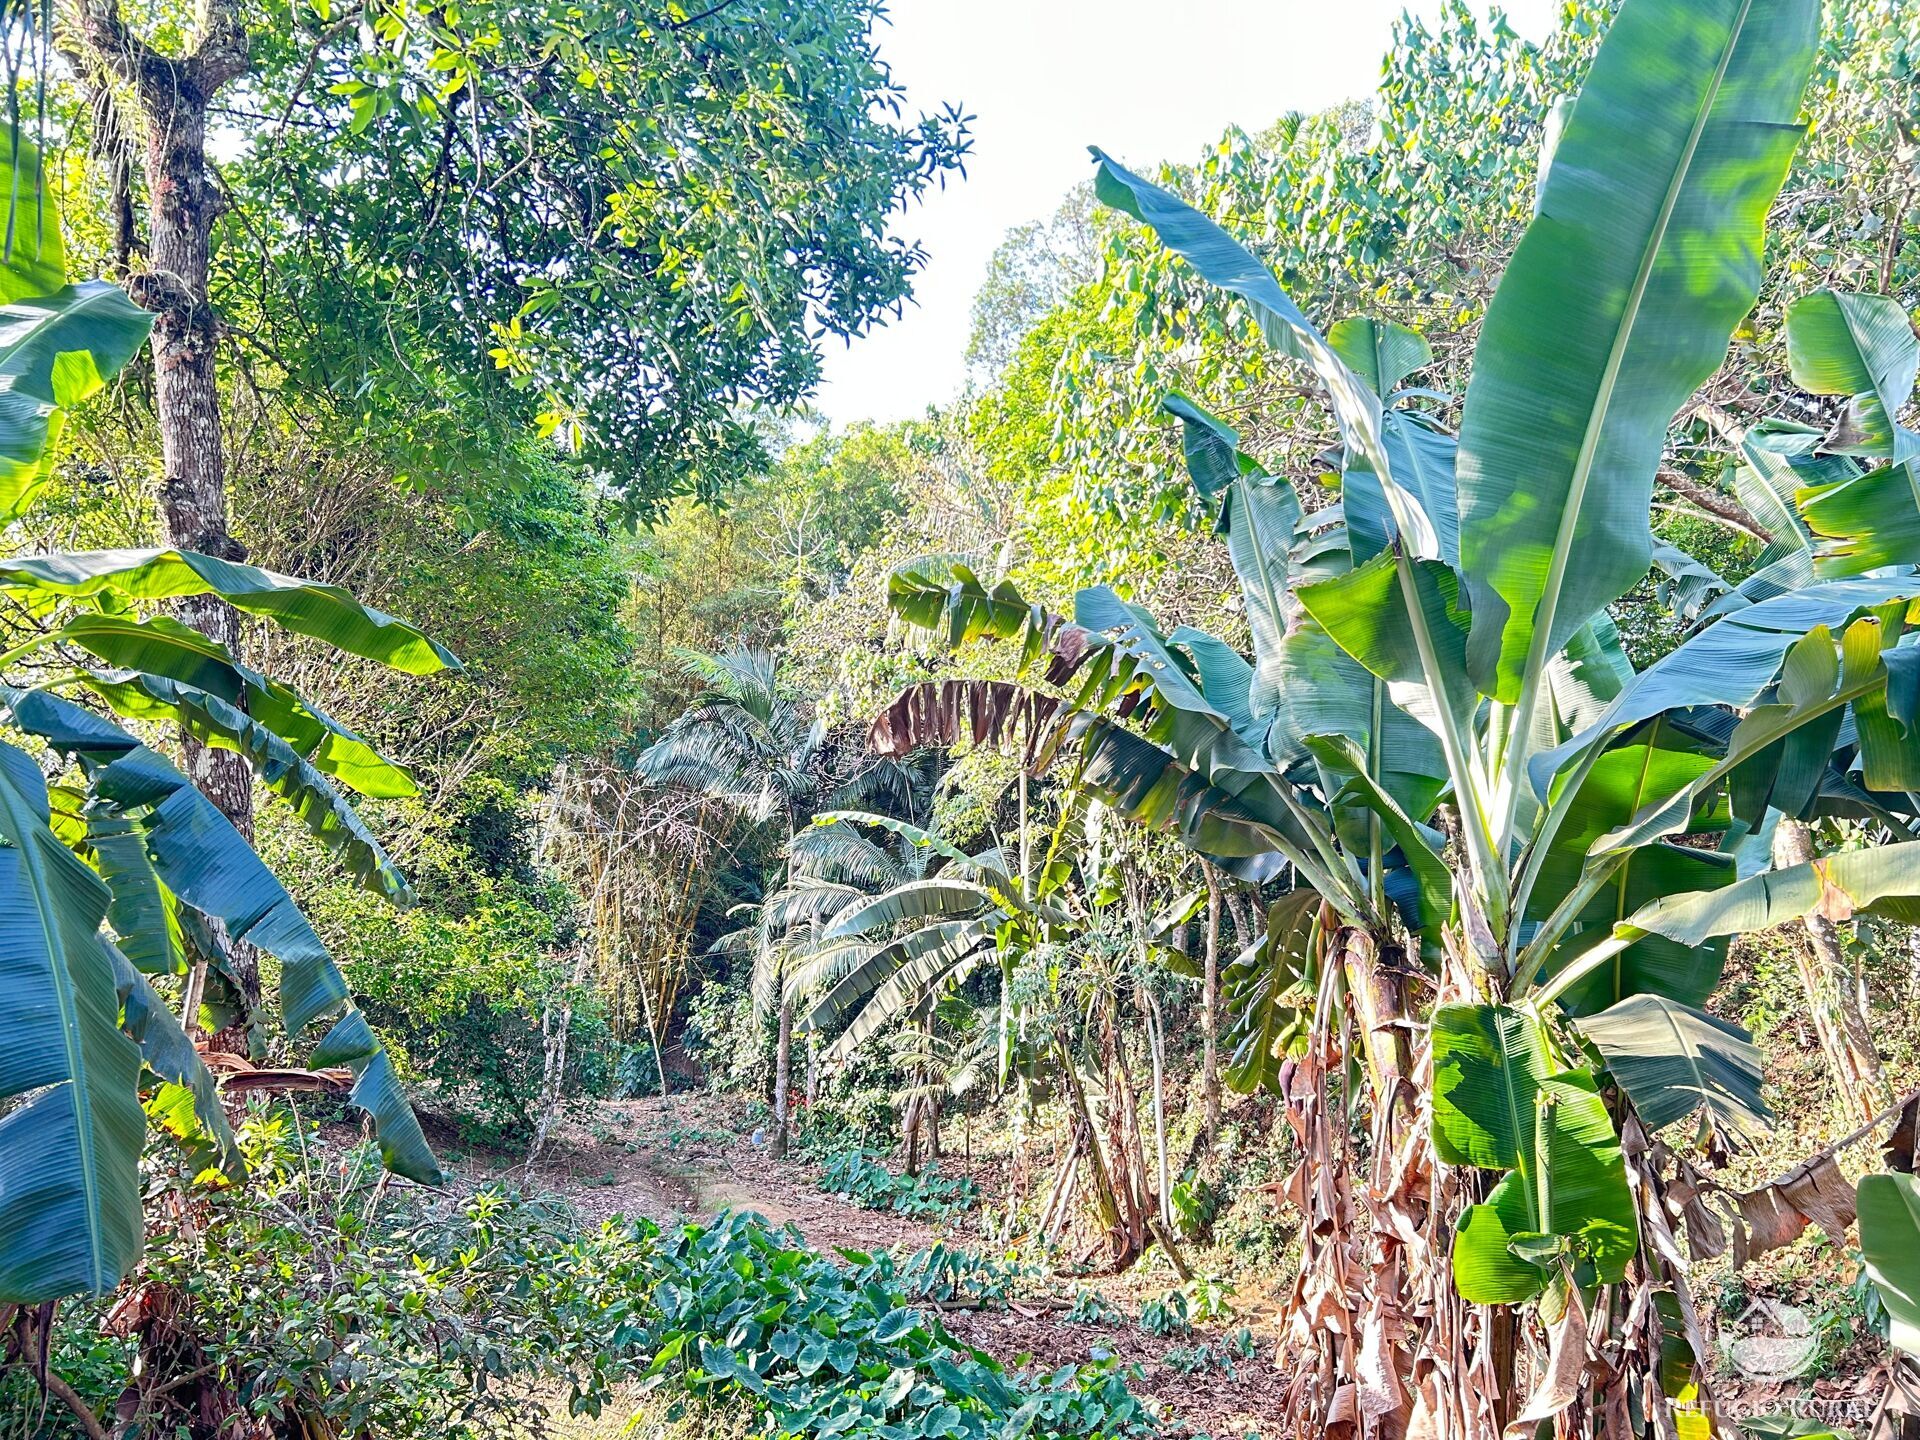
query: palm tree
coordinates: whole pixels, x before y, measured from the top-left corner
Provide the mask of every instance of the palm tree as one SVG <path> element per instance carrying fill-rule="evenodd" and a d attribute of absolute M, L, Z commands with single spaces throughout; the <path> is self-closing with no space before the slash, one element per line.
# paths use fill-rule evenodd
<path fill-rule="evenodd" d="M 887 1022 L 907 1013 L 922 1013 L 931 997 L 965 975 L 993 945 L 995 929 L 1004 916 L 992 884 L 1006 879 L 995 856 L 967 857 L 909 821 L 866 811 L 826 811 L 789 841 L 787 881 L 758 907 L 755 922 L 715 943 L 717 947 L 754 955 L 752 991 L 757 1011 L 764 1016 L 778 1008 L 790 1044 L 791 1017 L 805 1001 L 809 1010 L 802 1026 L 811 1037 L 846 1021 L 826 1055 L 841 1059 Z M 926 1105 L 914 1099 L 906 1116 L 910 1150 Z M 892 843 L 862 832 L 877 829 L 891 833 Z M 776 1103 L 776 1140 L 785 1113 Z"/>
<path fill-rule="evenodd" d="M 698 792 L 718 800 L 749 826 L 781 826 L 787 879 L 762 910 L 761 943 L 756 946 L 755 996 L 779 1011 L 774 1080 L 773 1154 L 784 1157 L 787 1144 L 794 1002 L 805 989 L 778 983 L 792 944 L 804 939 L 805 927 L 789 941 L 786 925 L 766 925 L 795 876 L 792 853 L 796 838 L 821 804 L 883 800 L 912 812 L 928 787 L 923 762 L 863 756 L 852 775 L 836 775 L 830 762 L 825 722 L 808 718 L 800 702 L 783 692 L 776 655 L 766 649 L 739 646 L 716 655 L 691 650 L 679 652 L 683 665 L 709 687 L 707 693 L 670 725 L 636 762 L 636 772 L 650 783 Z"/>

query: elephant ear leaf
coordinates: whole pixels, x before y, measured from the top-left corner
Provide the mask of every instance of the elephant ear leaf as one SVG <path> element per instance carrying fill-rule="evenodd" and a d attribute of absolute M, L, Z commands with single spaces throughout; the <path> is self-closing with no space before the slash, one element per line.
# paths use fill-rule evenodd
<path fill-rule="evenodd" d="M 1866 1269 L 1886 1308 L 1891 1323 L 1889 1338 L 1895 1348 L 1920 1358 L 1920 1180 L 1910 1174 L 1881 1174 L 1864 1177 L 1856 1190 L 1860 1235 Z"/>
<path fill-rule="evenodd" d="M 117 1287 L 139 1256 L 142 1231 L 138 1166 L 146 1121 L 136 1097 L 141 1056 L 122 1030 L 114 969 L 99 932 L 110 898 L 104 884 L 52 833 L 45 784 L 32 757 L 10 745 L 0 746 L 0 870 L 0 1097 L 15 1102 L 0 1119 L 0 1303 L 36 1303 L 79 1292 L 103 1294 Z"/>
<path fill-rule="evenodd" d="M 1651 548 L 1648 515 L 1654 476 L 1673 414 L 1724 359 L 1729 333 L 1755 302 L 1765 220 L 1803 130 L 1796 120 L 1818 33 L 1817 0 L 1635 0 L 1613 23 L 1557 145 L 1534 218 L 1503 275 L 1480 335 L 1464 405 L 1457 465 L 1463 565 L 1474 617 L 1470 674 L 1484 695 L 1526 705 L 1545 662 L 1575 631 L 1647 573 Z"/>

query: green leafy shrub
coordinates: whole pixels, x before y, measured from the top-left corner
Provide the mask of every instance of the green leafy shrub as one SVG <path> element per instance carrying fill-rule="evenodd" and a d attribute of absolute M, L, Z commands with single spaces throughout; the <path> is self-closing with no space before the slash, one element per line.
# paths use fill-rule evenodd
<path fill-rule="evenodd" d="M 938 1246 L 901 1261 L 851 1252 L 838 1264 L 742 1213 L 664 1233 L 649 1222 L 610 1222 L 584 1235 L 562 1204 L 491 1187 L 463 1197 L 380 1185 L 377 1154 L 366 1144 L 339 1145 L 285 1107 L 259 1110 L 240 1133 L 253 1174 L 246 1185 L 163 1209 L 192 1221 L 156 1226 L 137 1285 L 166 1300 L 164 1352 L 178 1358 L 178 1374 L 152 1374 L 136 1434 L 165 1435 L 189 1425 L 199 1385 L 217 1389 L 231 1409 L 286 1433 L 511 1440 L 547 1434 L 550 1406 L 598 1416 L 617 1384 L 644 1377 L 673 1410 L 695 1401 L 748 1415 L 763 1436 L 921 1437 L 1060 1436 L 1115 1440 L 1149 1433 L 1150 1419 L 1112 1364 L 1068 1368 L 1027 1379 L 957 1341 L 912 1304 L 967 1295 L 1005 1297 L 1027 1268 Z M 102 1327 L 111 1299 L 63 1306 L 51 1343 L 51 1365 L 103 1414 L 134 1376 L 135 1341 Z M 31 1376 L 0 1368 L 0 1414 L 39 1412 Z"/>
<path fill-rule="evenodd" d="M 1124 1322 L 1124 1315 L 1099 1292 L 1085 1287 L 1078 1287 L 1064 1318 L 1070 1323 L 1096 1325 L 1114 1325 Z"/>
<path fill-rule="evenodd" d="M 1064 1367 L 1031 1382 L 1009 1373 L 996 1361 L 948 1336 L 936 1318 L 907 1307 L 898 1292 L 803 1249 L 790 1248 L 751 1215 L 727 1214 L 710 1226 L 689 1226 L 663 1240 L 648 1343 L 655 1353 L 650 1375 L 674 1378 L 697 1394 L 746 1403 L 765 1416 L 769 1440 L 828 1435 L 854 1440 L 910 1440 L 914 1437 L 1126 1437 L 1152 1433 L 1152 1417 L 1128 1390 L 1113 1363 Z"/>
<path fill-rule="evenodd" d="M 976 1300 L 988 1306 L 1003 1307 L 1020 1288 L 1045 1276 L 1044 1268 L 937 1243 L 897 1261 L 891 1255 L 870 1256 L 858 1251 L 842 1251 L 843 1258 L 856 1266 L 863 1283 L 876 1281 L 914 1300 L 942 1302 L 963 1298 Z"/>
<path fill-rule="evenodd" d="M 1181 1290 L 1171 1290 L 1158 1299 L 1145 1302 L 1141 1307 L 1138 1327 L 1145 1333 L 1158 1339 L 1190 1333 L 1192 1326 L 1192 1317 L 1187 1296 Z"/>
<path fill-rule="evenodd" d="M 156 1209 L 143 1267 L 130 1282 L 155 1303 L 134 1309 L 166 1317 L 149 1342 L 159 1353 L 181 1356 L 180 1374 L 150 1377 L 133 1434 L 170 1435 L 190 1424 L 202 1389 L 280 1433 L 445 1437 L 449 1440 L 498 1440 L 541 1433 L 545 1411 L 529 1397 L 561 1389 L 576 1410 L 597 1411 L 613 1383 L 645 1365 L 638 1307 L 652 1290 L 654 1241 L 649 1229 L 609 1226 L 581 1235 L 564 1206 L 495 1188 L 455 1198 L 426 1191 L 383 1187 L 378 1156 L 369 1145 L 331 1145 L 313 1123 L 279 1107 L 257 1113 L 239 1133 L 251 1174 L 242 1187 Z M 133 1377 L 134 1341 L 102 1332 L 111 1298 L 62 1307 L 51 1364 L 104 1414 Z M 30 1380 L 22 1371 L 0 1382 L 0 1414 L 29 1401 Z"/>
<path fill-rule="evenodd" d="M 979 1200 L 977 1188 L 969 1177 L 942 1177 L 933 1165 L 915 1175 L 894 1175 L 871 1151 L 851 1150 L 832 1155 L 822 1169 L 821 1187 L 864 1208 L 922 1217 L 947 1218 L 972 1209 Z"/>

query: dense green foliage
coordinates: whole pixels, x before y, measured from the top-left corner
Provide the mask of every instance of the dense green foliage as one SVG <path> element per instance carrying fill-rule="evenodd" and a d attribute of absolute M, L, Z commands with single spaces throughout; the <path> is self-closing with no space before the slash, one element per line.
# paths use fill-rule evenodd
<path fill-rule="evenodd" d="M 1853 1131 L 1917 1075 L 1909 1005 L 1920 118 L 1911 8 L 1889 0 L 1570 3 L 1535 45 L 1461 0 L 1397 29 L 1377 95 L 1318 114 L 1251 118 L 1190 161 L 1136 174 L 1104 159 L 1052 216 L 1008 235 L 975 302 L 968 389 L 949 408 L 845 429 L 798 410 L 837 342 L 908 299 L 925 255 L 893 236 L 895 209 L 958 170 L 964 122 L 911 115 L 881 56 L 870 0 L 641 8 L 296 4 L 251 19 L 252 71 L 227 91 L 212 301 L 230 339 L 221 361 L 234 533 L 293 589 L 197 561 L 99 562 L 94 579 L 20 557 L 146 543 L 165 481 L 142 317 L 111 284 L 64 287 L 52 250 L 15 251 L 0 360 L 53 409 L 2 413 L 10 746 L 5 857 L 45 830 L 114 887 L 95 898 L 131 972 L 79 1016 L 130 1105 L 98 1125 L 119 1200 L 94 1212 L 102 1291 L 132 1266 L 111 1317 L 78 1301 L 56 1325 L 53 1364 L 105 1413 L 138 1360 L 155 1416 L 202 1440 L 234 1416 L 303 1417 L 309 1434 L 504 1437 L 555 1391 L 584 1413 L 647 1381 L 662 1424 L 758 1425 L 770 1434 L 1132 1434 L 1146 1423 L 1117 1368 L 1019 1376 L 968 1350 L 920 1302 L 997 1305 L 1041 1271 L 940 1247 L 833 1261 L 745 1219 L 582 1233 L 571 1213 L 475 1175 L 526 1160 L 530 1176 L 574 1169 L 586 1137 L 636 1154 L 638 1116 L 664 1091 L 728 1091 L 743 1132 L 824 1161 L 820 1184 L 861 1207 L 952 1222 L 1055 1266 L 1298 1267 L 1286 1423 L 1312 1431 L 1333 1386 L 1472 1372 L 1518 1407 L 1529 1348 L 1574 1363 L 1568 1316 L 1645 1410 L 1661 1381 L 1710 1375 L 1690 1321 L 1778 1279 L 1753 1226 L 1770 1161 Z M 249 752 L 263 807 L 256 850 L 223 835 L 222 872 L 245 873 L 298 932 L 265 945 L 269 993 L 237 1008 L 215 947 L 191 914 L 249 920 L 178 869 L 130 898 L 114 859 L 194 805 L 182 734 Z M 170 1016 L 196 945 L 215 948 L 205 1002 L 191 1020 L 261 1061 L 371 1072 L 390 1160 L 426 1173 L 410 1102 L 462 1163 L 450 1194 L 383 1181 L 367 1153 L 252 1108 L 226 1168 L 210 1164 L 244 1084 L 226 1104 Z M 1806 1288 L 1864 1296 L 1896 1346 L 1912 1347 L 1912 1187 L 1902 1173 L 1860 1186 L 1853 1235 L 1790 1251 Z M 142 276 L 98 76 L 55 83 L 75 269 Z M 1141 1308 L 1141 1331 L 1178 1340 L 1165 1370 L 1232 1378 L 1252 1348 L 1210 1325 L 1220 1285 L 1197 1281 Z M 207 650 L 169 614 L 182 586 L 212 583 L 248 614 L 237 656 Z M 1375 1315 L 1529 1303 L 1502 1359 L 1476 1320 L 1367 1336 Z M 45 1081 L 0 1067 L 0 1140 Z M 302 1020 L 329 1004 L 354 1044 L 314 1050 Z M 28 1242 L 0 1242 L 0 1295 L 54 1294 L 11 1284 Z M 1852 1186 L 1861 1137 L 1809 1173 Z M 1725 1279 L 1709 1237 L 1728 1228 L 1747 1269 Z M 34 1392 L 26 1366 L 0 1363 L 0 1397 Z"/>

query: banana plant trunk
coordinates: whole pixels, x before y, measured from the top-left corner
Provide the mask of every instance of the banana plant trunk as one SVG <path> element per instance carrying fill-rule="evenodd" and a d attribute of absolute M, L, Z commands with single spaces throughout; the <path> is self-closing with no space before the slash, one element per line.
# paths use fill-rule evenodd
<path fill-rule="evenodd" d="M 1855 1120 L 1874 1116 L 1893 1101 L 1885 1074 L 1835 922 L 1814 911 L 1803 918 L 1808 944 L 1795 952 L 1811 1019 L 1844 1110 Z M 1816 857 L 1809 826 L 1792 818 L 1781 818 L 1775 833 L 1774 850 L 1777 865 L 1784 867 L 1809 863 Z"/>

